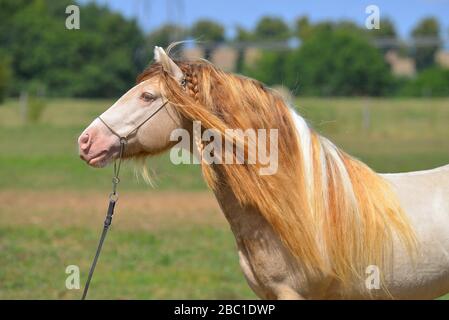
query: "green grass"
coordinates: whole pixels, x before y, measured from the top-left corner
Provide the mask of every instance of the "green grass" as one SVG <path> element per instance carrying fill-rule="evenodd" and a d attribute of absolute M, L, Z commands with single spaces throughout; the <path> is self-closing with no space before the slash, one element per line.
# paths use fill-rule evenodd
<path fill-rule="evenodd" d="M 330 99 L 299 99 L 297 103 L 301 113 L 317 131 L 334 141 L 339 147 L 362 160 L 378 172 L 396 172 L 420 170 L 431 168 L 449 163 L 449 142 L 447 138 L 449 134 L 449 99 L 361 99 L 334 98 Z M 369 109 L 369 125 L 364 119 L 364 108 Z"/>
<path fill-rule="evenodd" d="M 300 113 L 312 124 L 315 129 L 332 140 L 346 151 L 358 157 L 376 170 L 383 172 L 395 172 L 425 169 L 449 163 L 449 143 L 446 139 L 449 135 L 449 99 L 406 100 L 402 99 L 354 99 L 342 98 L 324 99 L 302 98 L 297 101 Z M 18 103 L 13 99 L 0 107 L 0 189 L 34 189 L 42 187 L 46 189 L 108 189 L 110 182 L 111 169 L 99 170 L 90 168 L 78 159 L 76 140 L 81 131 L 99 114 L 113 103 L 106 100 L 50 100 L 40 123 L 35 125 L 24 125 L 21 121 Z M 193 190 L 207 189 L 202 180 L 198 166 L 184 165 L 174 166 L 168 160 L 168 154 L 150 160 L 150 166 L 156 174 L 158 189 Z M 134 164 L 125 165 L 121 188 L 125 190 L 148 189 L 147 185 L 136 179 Z M 370 126 L 364 129 L 363 110 L 366 105 L 370 111 Z"/>
<path fill-rule="evenodd" d="M 182 222 L 170 220 L 171 214 L 167 212 L 164 227 L 148 230 L 114 227 L 108 238 L 92 285 L 91 298 L 254 298 L 253 294 L 249 289 L 239 269 L 233 237 L 226 224 L 207 225 L 186 220 Z M 425 169 L 449 163 L 449 99 L 327 99 L 306 98 L 297 100 L 300 112 L 317 130 L 348 152 L 356 156 L 379 172 L 395 172 Z M 27 192 L 35 191 L 50 195 L 57 191 L 109 193 L 111 168 L 102 170 L 90 168 L 78 159 L 76 141 L 80 132 L 99 114 L 114 102 L 103 100 L 58 100 L 50 100 L 40 122 L 31 126 L 21 122 L 18 101 L 10 100 L 0 107 L 0 192 L 17 192 L 17 199 Z M 87 225 L 42 225 L 30 223 L 0 223 L 0 298 L 52 298 L 77 299 L 82 292 L 65 290 L 65 267 L 70 264 L 80 265 L 83 282 L 100 232 L 101 222 Z M 176 192 L 206 190 L 198 166 L 173 166 L 166 155 L 150 160 L 151 169 L 156 172 L 158 189 Z M 138 190 L 151 190 L 140 180 L 136 179 L 132 163 L 127 163 L 124 168 L 120 190 L 123 197 Z M 0 221 L 11 221 L 11 215 L 26 217 L 17 222 L 43 218 L 42 212 L 31 206 L 26 211 L 14 210 L 14 203 L 6 209 L 0 204 Z M 364 108 L 369 109 L 369 126 L 364 118 Z M 74 205 L 67 202 L 67 211 L 73 213 L 69 208 Z"/>
<path fill-rule="evenodd" d="M 173 299 L 177 298 L 194 299 L 202 298 L 219 299 L 242 299 L 255 297 L 244 281 L 238 266 L 233 241 L 229 235 L 229 231 L 221 228 L 187 225 L 173 229 L 153 231 L 111 230 L 92 282 L 89 299 Z M 66 266 L 74 264 L 80 266 L 82 286 L 85 280 L 98 239 L 100 230 L 90 230 L 75 228 L 39 228 L 31 226 L 17 226 L 13 227 L 0 227 L 1 242 L 0 269 L 0 299 L 80 299 L 81 290 L 67 290 L 65 286 Z"/>

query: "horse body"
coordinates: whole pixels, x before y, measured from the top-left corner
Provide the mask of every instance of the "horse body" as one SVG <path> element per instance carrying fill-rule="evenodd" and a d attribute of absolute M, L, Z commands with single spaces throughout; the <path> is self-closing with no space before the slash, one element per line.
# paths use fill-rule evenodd
<path fill-rule="evenodd" d="M 427 171 L 399 174 L 376 174 L 364 164 L 348 155 L 310 128 L 304 119 L 291 110 L 280 96 L 256 81 L 223 72 L 206 63 L 174 62 L 162 48 L 155 47 L 156 64 L 151 65 L 139 78 L 137 84 L 96 120 L 81 135 L 78 141 L 81 158 L 92 166 L 101 167 L 118 156 L 121 137 L 126 137 L 127 142 L 124 157 L 137 158 L 153 155 L 167 150 L 175 144 L 171 138 L 172 131 L 180 129 L 192 135 L 192 122 L 200 120 L 202 129 L 214 129 L 226 139 L 226 130 L 234 128 L 276 128 L 279 132 L 279 170 L 269 177 L 258 174 L 259 165 L 210 165 L 201 161 L 203 176 L 215 195 L 236 239 L 240 264 L 249 285 L 259 297 L 268 299 L 399 298 L 434 298 L 449 292 L 449 166 Z M 367 287 L 365 268 L 377 266 L 382 286 Z M 202 153 L 204 145 L 192 138 L 188 151 Z M 236 158 L 232 147 L 230 153 L 224 155 Z"/>
<path fill-rule="evenodd" d="M 284 299 L 364 299 L 368 298 L 391 299 L 432 299 L 449 292 L 449 165 L 432 170 L 394 174 L 380 174 L 393 186 L 406 213 L 415 230 L 419 244 L 419 252 L 414 262 L 399 242 L 395 241 L 391 273 L 385 274 L 385 283 L 390 293 L 375 289 L 368 294 L 364 281 L 356 279 L 350 290 L 343 290 L 334 279 L 325 277 L 309 278 L 303 270 L 300 262 L 290 254 L 270 225 L 255 208 L 243 208 L 238 205 L 231 190 L 223 190 L 215 194 L 236 238 L 240 264 L 249 285 L 260 298 L 269 299 L 277 298 Z"/>

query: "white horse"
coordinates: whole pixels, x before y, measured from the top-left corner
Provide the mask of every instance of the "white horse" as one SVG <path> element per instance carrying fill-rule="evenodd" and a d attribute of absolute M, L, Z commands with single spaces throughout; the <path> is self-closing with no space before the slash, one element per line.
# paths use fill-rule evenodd
<path fill-rule="evenodd" d="M 213 191 L 235 235 L 241 267 L 250 286 L 259 297 L 269 299 L 296 299 L 373 298 L 386 299 L 435 298 L 449 292 L 449 166 L 427 171 L 408 173 L 379 175 L 339 149 L 328 140 L 318 134 L 274 92 L 254 80 L 223 72 L 207 62 L 173 61 L 162 48 L 155 47 L 155 62 L 140 75 L 138 83 L 84 130 L 78 140 L 80 156 L 91 166 L 102 167 L 119 155 L 120 137 L 127 137 L 125 158 L 145 157 L 165 151 L 176 144 L 170 137 L 174 129 L 183 129 L 191 134 L 193 130 L 192 121 L 201 121 L 201 130 L 214 129 L 227 141 L 226 130 L 232 128 L 277 129 L 279 133 L 278 150 L 278 171 L 272 175 L 258 175 L 262 163 L 234 165 L 201 163 L 204 177 Z M 208 145 L 191 138 L 189 152 L 203 152 Z"/>

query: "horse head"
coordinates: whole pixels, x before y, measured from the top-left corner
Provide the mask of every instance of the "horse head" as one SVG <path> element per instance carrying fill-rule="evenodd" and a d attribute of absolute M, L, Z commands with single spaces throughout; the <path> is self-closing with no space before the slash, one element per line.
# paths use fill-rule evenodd
<path fill-rule="evenodd" d="M 183 126 L 183 118 L 165 96 L 161 84 L 162 78 L 160 77 L 162 73 L 172 79 L 172 83 L 178 83 L 180 91 L 184 77 L 183 72 L 161 47 L 155 47 L 154 51 L 155 63 L 138 79 L 138 83 L 122 96 L 109 108 L 92 122 L 82 133 L 78 139 L 79 153 L 80 157 L 90 165 L 94 167 L 104 167 L 112 160 L 117 158 L 120 153 L 120 142 L 127 142 L 123 157 L 129 158 L 156 154 L 165 151 L 175 143 L 169 139 L 172 131 Z"/>

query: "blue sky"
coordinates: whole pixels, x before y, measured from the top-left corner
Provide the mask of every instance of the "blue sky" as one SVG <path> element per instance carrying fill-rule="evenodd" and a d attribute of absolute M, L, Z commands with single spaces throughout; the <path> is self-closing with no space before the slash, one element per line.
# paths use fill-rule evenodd
<path fill-rule="evenodd" d="M 314 22 L 329 19 L 334 20 L 349 19 L 363 25 L 366 17 L 365 8 L 372 3 L 380 8 L 380 17 L 390 17 L 394 22 L 401 37 L 408 37 L 411 29 L 422 18 L 429 15 L 437 17 L 441 24 L 444 37 L 448 39 L 449 27 L 449 0 L 339 0 L 227 0 L 221 1 L 213 0 L 93 0 L 98 3 L 107 4 L 111 9 L 119 11 L 128 16 L 137 16 L 140 24 L 147 32 L 165 23 L 172 22 L 187 26 L 201 18 L 210 18 L 218 21 L 226 27 L 227 34 L 232 36 L 237 25 L 252 29 L 260 17 L 266 15 L 279 16 L 289 23 L 293 23 L 296 17 L 306 15 Z M 89 0 L 83 0 L 79 2 L 86 2 Z"/>

